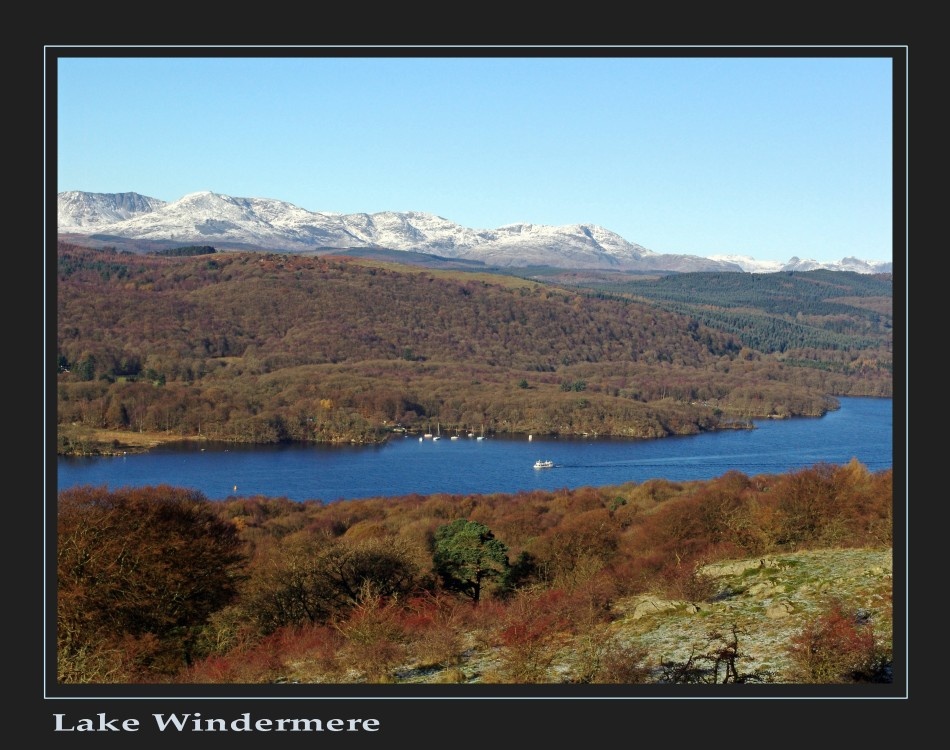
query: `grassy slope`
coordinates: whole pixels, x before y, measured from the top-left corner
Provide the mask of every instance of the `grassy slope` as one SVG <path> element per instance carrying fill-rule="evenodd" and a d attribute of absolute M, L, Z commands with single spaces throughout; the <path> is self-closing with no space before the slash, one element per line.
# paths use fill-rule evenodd
<path fill-rule="evenodd" d="M 669 662 L 683 663 L 693 654 L 707 653 L 711 643 L 722 643 L 710 634 L 730 634 L 732 626 L 738 627 L 740 656 L 736 663 L 741 674 L 767 674 L 770 684 L 790 683 L 792 664 L 785 650 L 793 637 L 833 594 L 870 613 L 874 631 L 886 639 L 891 638 L 892 548 L 811 550 L 771 557 L 717 562 L 702 570 L 715 580 L 717 595 L 706 601 L 672 601 L 647 594 L 618 600 L 613 607 L 617 616 L 605 637 L 645 648 L 656 678 L 661 664 Z M 486 648 L 473 636 L 459 666 L 407 664 L 394 671 L 397 683 L 454 684 L 503 683 L 500 673 L 504 655 L 500 650 Z M 589 633 L 575 640 L 566 640 L 550 666 L 550 682 L 555 683 L 578 670 L 578 662 L 589 649 Z M 315 664 L 305 659 L 287 665 L 283 681 L 307 683 L 341 680 L 337 674 L 328 680 Z M 363 682 L 365 677 L 353 671 L 346 681 Z"/>

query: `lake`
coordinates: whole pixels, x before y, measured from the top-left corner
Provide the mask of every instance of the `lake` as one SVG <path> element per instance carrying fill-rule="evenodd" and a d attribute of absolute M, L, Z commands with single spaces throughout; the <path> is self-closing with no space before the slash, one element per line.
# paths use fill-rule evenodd
<path fill-rule="evenodd" d="M 658 478 L 680 481 L 711 479 L 734 469 L 748 475 L 782 473 L 823 463 L 846 464 L 854 457 L 873 472 L 893 467 L 893 420 L 891 399 L 840 398 L 841 408 L 822 417 L 754 421 L 755 428 L 649 440 L 546 437 L 468 437 L 419 440 L 419 436 L 397 437 L 382 446 L 324 446 L 304 445 L 255 446 L 176 444 L 141 454 L 112 457 L 57 457 L 57 489 L 89 484 L 111 488 L 168 484 L 199 490 L 210 499 L 259 495 L 302 501 L 310 499 L 332 500 L 434 493 L 465 494 L 510 493 L 525 490 L 607 486 Z M 533 469 L 536 459 L 554 462 L 551 468 Z"/>

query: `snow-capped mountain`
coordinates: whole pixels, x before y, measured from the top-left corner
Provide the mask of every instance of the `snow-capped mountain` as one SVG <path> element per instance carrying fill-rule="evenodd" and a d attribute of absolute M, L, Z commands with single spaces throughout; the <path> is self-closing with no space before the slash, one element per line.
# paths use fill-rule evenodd
<path fill-rule="evenodd" d="M 64 217 L 68 217 L 68 224 L 77 227 L 96 227 L 129 219 L 135 216 L 160 209 L 167 205 L 166 201 L 147 197 L 131 192 L 108 194 L 71 191 L 58 194 L 58 208 L 59 224 L 63 225 Z"/>
<path fill-rule="evenodd" d="M 786 263 L 775 261 L 761 261 L 748 256 L 738 255 L 710 255 L 709 259 L 736 264 L 742 271 L 754 273 L 771 273 L 785 271 L 807 271 L 821 269 L 840 271 L 848 271 L 865 274 L 884 273 L 891 273 L 893 266 L 892 262 L 867 261 L 852 257 L 847 257 L 837 262 L 823 263 L 808 259 L 804 260 L 794 256 Z"/>
<path fill-rule="evenodd" d="M 372 248 L 414 252 L 504 267 L 543 265 L 569 269 L 601 269 L 674 272 L 762 270 L 754 259 L 741 256 L 705 257 L 656 253 L 599 226 L 586 224 L 559 226 L 513 224 L 491 229 L 470 229 L 433 214 L 413 211 L 347 214 L 308 211 L 289 203 L 273 199 L 233 197 L 206 191 L 189 194 L 171 203 L 133 193 L 96 193 L 70 191 L 58 193 L 58 230 L 60 237 L 83 238 L 102 244 L 114 244 L 118 238 L 149 247 L 189 244 L 211 245 L 220 250 L 259 250 L 296 253 L 323 252 L 356 248 Z M 842 261 L 851 270 L 868 273 L 882 270 L 854 258 Z M 797 270 L 824 265 L 792 258 Z"/>

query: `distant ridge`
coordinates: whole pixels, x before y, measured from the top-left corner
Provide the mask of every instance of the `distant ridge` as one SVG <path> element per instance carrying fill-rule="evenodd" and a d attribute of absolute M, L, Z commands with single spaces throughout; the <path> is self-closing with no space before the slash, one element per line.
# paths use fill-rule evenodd
<path fill-rule="evenodd" d="M 379 252 L 415 253 L 442 258 L 442 262 L 462 262 L 502 268 L 541 266 L 565 269 L 591 269 L 643 272 L 755 272 L 815 270 L 820 268 L 868 273 L 890 273 L 893 265 L 848 258 L 830 265 L 794 257 L 786 264 L 758 261 L 746 256 L 706 257 L 657 253 L 599 226 L 588 224 L 553 226 L 518 223 L 491 229 L 470 229 L 435 215 L 417 211 L 346 214 L 308 211 L 283 201 L 263 198 L 238 198 L 208 191 L 191 193 L 171 203 L 132 192 L 106 193 L 71 191 L 58 193 L 57 218 L 59 236 L 63 239 L 137 252 L 146 252 L 178 245 L 209 244 L 222 251 L 252 250 L 290 253 Z"/>

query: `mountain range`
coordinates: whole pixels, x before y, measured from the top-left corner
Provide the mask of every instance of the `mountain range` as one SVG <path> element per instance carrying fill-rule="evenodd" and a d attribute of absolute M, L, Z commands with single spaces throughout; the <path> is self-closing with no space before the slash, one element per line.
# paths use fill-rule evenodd
<path fill-rule="evenodd" d="M 565 269 L 592 269 L 637 272 L 682 272 L 715 271 L 760 273 L 825 269 L 869 273 L 891 273 L 892 262 L 865 261 L 850 256 L 832 264 L 792 257 L 787 263 L 760 261 L 744 255 L 705 256 L 656 253 L 598 225 L 584 224 L 553 226 L 519 223 L 491 229 L 470 229 L 433 214 L 415 211 L 343 214 L 328 212 L 312 212 L 278 199 L 233 197 L 208 191 L 194 192 L 170 203 L 133 192 L 107 193 L 68 191 L 58 193 L 57 222 L 59 239 L 140 252 L 185 245 L 209 245 L 220 251 L 248 250 L 293 253 L 315 253 L 377 251 L 401 251 L 491 267 L 546 266 Z"/>

